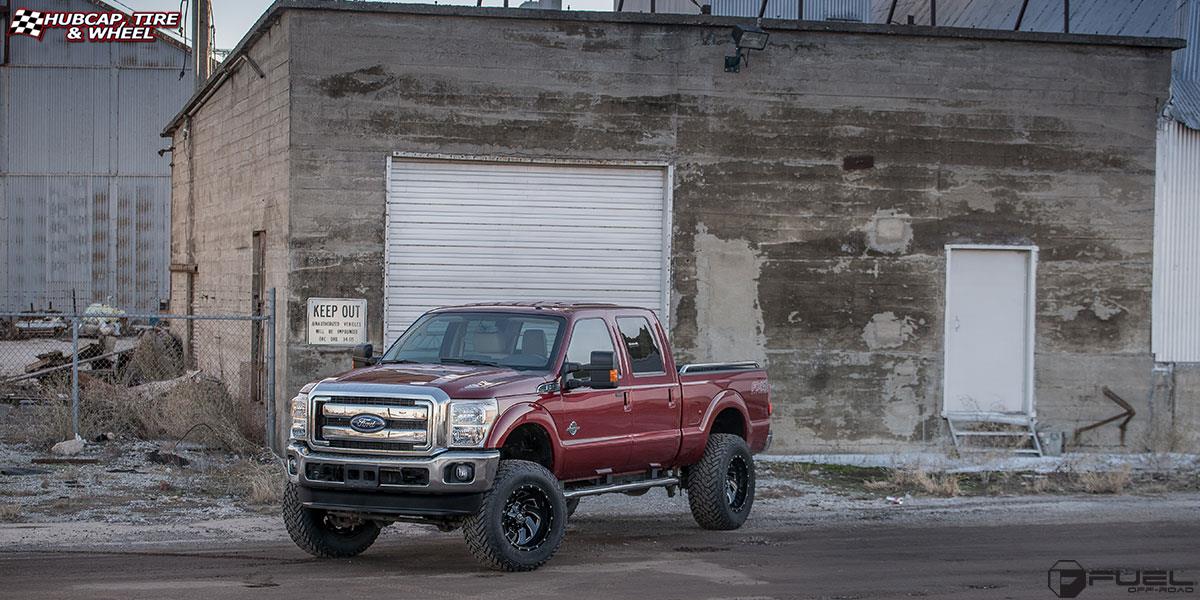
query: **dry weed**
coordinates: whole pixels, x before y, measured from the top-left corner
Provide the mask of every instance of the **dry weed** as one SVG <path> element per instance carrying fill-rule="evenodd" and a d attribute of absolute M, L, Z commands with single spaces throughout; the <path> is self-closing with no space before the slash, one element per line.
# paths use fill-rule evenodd
<path fill-rule="evenodd" d="M 1090 471 L 1079 473 L 1077 477 L 1077 483 L 1083 491 L 1093 494 L 1122 494 L 1132 482 L 1132 468 L 1128 465 L 1123 465 L 1120 469 L 1113 471 Z"/>
<path fill-rule="evenodd" d="M 943 473 L 935 473 L 931 474 L 918 467 L 893 469 L 891 473 L 891 484 L 898 488 L 914 488 L 928 494 L 946 497 L 952 497 L 961 495 L 960 478 L 957 474 Z"/>
<path fill-rule="evenodd" d="M 21 507 L 22 506 L 14 504 L 4 504 L 0 506 L 0 522 L 14 522 L 20 519 Z"/>
<path fill-rule="evenodd" d="M 245 459 L 210 476 L 209 489 L 217 495 L 231 495 L 239 498 L 252 505 L 274 505 L 279 503 L 282 497 L 284 482 L 283 472 L 278 462 L 272 458 L 263 459 Z"/>
<path fill-rule="evenodd" d="M 91 378 L 81 381 L 80 404 L 80 430 L 85 440 L 106 432 L 146 439 L 178 440 L 185 438 L 239 452 L 251 452 L 260 449 L 264 436 L 261 410 L 231 395 L 221 381 L 192 374 L 168 381 L 156 382 L 130 388 Z M 31 407 L 20 419 L 26 426 L 19 430 L 19 441 L 47 446 L 71 437 L 71 412 L 68 388 L 48 403 Z"/>

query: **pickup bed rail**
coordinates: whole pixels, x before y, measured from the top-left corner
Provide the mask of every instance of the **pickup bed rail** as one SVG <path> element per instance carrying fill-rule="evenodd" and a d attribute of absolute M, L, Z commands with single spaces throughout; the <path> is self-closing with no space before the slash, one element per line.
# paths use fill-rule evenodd
<path fill-rule="evenodd" d="M 700 363 L 684 364 L 678 368 L 679 374 L 715 372 L 734 371 L 758 369 L 762 367 L 756 362 L 752 361 L 743 361 L 739 362 L 711 363 Z"/>

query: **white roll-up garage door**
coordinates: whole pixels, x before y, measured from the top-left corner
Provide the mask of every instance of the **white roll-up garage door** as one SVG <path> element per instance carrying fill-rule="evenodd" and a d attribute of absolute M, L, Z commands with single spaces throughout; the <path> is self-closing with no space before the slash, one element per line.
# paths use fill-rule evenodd
<path fill-rule="evenodd" d="M 392 343 L 421 313 L 438 306 L 497 301 L 611 302 L 655 309 L 665 321 L 668 307 L 669 170 L 664 167 L 578 165 L 571 164 L 418 159 L 396 156 L 390 161 L 387 220 L 385 284 L 386 343 Z"/>

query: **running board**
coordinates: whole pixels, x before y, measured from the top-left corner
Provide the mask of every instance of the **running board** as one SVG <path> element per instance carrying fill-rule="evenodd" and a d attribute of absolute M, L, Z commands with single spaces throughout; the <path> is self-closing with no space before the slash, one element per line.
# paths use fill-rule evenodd
<path fill-rule="evenodd" d="M 599 486 L 568 490 L 564 492 L 564 496 L 569 499 L 602 494 L 635 491 L 657 487 L 664 487 L 677 486 L 681 483 L 678 477 L 664 477 L 655 479 L 619 484 L 597 485 Z"/>

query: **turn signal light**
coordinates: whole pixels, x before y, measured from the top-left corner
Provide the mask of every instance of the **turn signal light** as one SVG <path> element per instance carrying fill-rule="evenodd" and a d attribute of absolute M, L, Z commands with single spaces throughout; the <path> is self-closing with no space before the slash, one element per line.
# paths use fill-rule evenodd
<path fill-rule="evenodd" d="M 610 383 L 617 383 L 619 378 L 617 369 L 613 369 L 609 371 Z"/>

